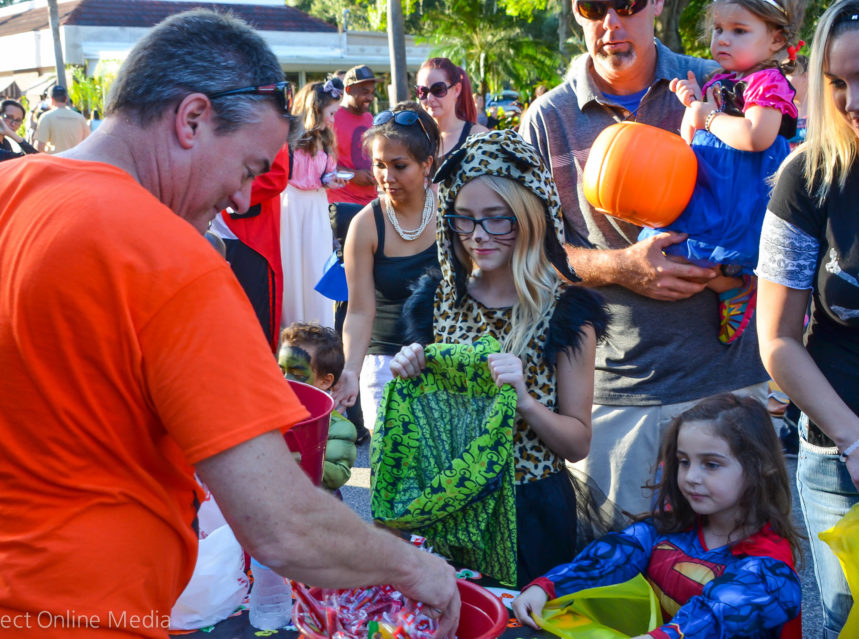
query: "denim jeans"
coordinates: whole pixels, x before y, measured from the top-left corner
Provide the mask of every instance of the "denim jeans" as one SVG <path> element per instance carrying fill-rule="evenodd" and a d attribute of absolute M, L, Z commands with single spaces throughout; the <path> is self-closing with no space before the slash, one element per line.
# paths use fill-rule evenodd
<path fill-rule="evenodd" d="M 854 486 L 844 463 L 840 462 L 838 449 L 812 445 L 808 441 L 808 417 L 802 413 L 799 422 L 799 450 L 797 466 L 797 484 L 801 507 L 808 533 L 817 585 L 820 591 L 824 625 L 822 636 L 826 639 L 835 639 L 845 622 L 853 603 L 840 563 L 827 544 L 819 540 L 818 533 L 834 526 L 859 499 L 859 494 Z"/>

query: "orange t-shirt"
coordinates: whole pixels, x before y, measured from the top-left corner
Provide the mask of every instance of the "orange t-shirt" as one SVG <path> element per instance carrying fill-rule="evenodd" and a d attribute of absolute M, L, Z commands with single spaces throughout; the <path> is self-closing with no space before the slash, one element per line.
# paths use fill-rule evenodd
<path fill-rule="evenodd" d="M 107 165 L 39 155 L 3 163 L 0 173 L 0 496 L 0 632 L 4 636 L 135 636 L 166 637 L 170 609 L 191 576 L 196 557 L 197 537 L 194 526 L 198 496 L 191 465 L 267 431 L 292 424 L 308 415 L 282 377 L 244 293 L 226 263 L 190 225 L 169 210 L 120 169 Z"/>

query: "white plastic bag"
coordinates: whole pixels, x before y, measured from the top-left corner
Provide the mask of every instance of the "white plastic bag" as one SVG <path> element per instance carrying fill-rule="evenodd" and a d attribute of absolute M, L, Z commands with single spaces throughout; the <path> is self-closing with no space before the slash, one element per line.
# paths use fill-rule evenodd
<path fill-rule="evenodd" d="M 244 552 L 229 525 L 223 525 L 211 532 L 207 537 L 200 539 L 198 556 L 195 569 L 190 581 L 176 602 L 171 613 L 170 628 L 177 630 L 193 630 L 216 624 L 231 615 L 243 602 L 248 592 L 249 581 L 245 571 Z"/>

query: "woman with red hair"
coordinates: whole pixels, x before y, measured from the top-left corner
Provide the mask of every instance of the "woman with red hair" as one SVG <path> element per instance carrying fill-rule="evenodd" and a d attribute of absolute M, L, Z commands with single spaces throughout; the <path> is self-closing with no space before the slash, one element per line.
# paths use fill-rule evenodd
<path fill-rule="evenodd" d="M 448 154 L 463 144 L 467 137 L 476 133 L 488 131 L 487 128 L 477 123 L 477 114 L 469 78 L 465 71 L 445 57 L 435 57 L 425 61 L 417 72 L 416 96 L 425 110 L 434 118 L 441 132 L 441 142 L 439 150 L 439 162 L 443 161 Z"/>

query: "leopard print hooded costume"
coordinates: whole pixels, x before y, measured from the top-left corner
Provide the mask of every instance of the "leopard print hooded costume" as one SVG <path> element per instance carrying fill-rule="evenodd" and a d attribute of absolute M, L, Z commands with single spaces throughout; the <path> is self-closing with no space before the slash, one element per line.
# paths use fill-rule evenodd
<path fill-rule="evenodd" d="M 585 324 L 593 327 L 599 340 L 605 334 L 608 317 L 601 298 L 587 289 L 569 284 L 580 280 L 569 266 L 564 249 L 564 224 L 558 194 L 551 174 L 532 147 L 513 131 L 486 132 L 469 137 L 463 145 L 446 159 L 433 180 L 439 184 L 439 208 L 437 221 L 440 273 L 422 278 L 404 308 L 407 342 L 434 343 L 469 343 L 487 334 L 503 344 L 511 330 L 512 308 L 489 308 L 468 295 L 469 269 L 457 257 L 454 249 L 455 235 L 446 225 L 443 215 L 455 212 L 454 205 L 457 195 L 466 183 L 482 176 L 496 176 L 512 180 L 526 187 L 544 203 L 547 231 L 544 240 L 545 254 L 559 275 L 554 286 L 554 303 L 545 309 L 525 350 L 520 356 L 529 393 L 550 409 L 557 410 L 556 358 L 559 352 L 574 352 L 579 348 Z M 517 523 L 519 538 L 517 571 L 521 585 L 575 555 L 577 530 L 581 539 L 581 504 L 562 457 L 548 447 L 518 414 L 513 439 L 515 466 Z"/>

